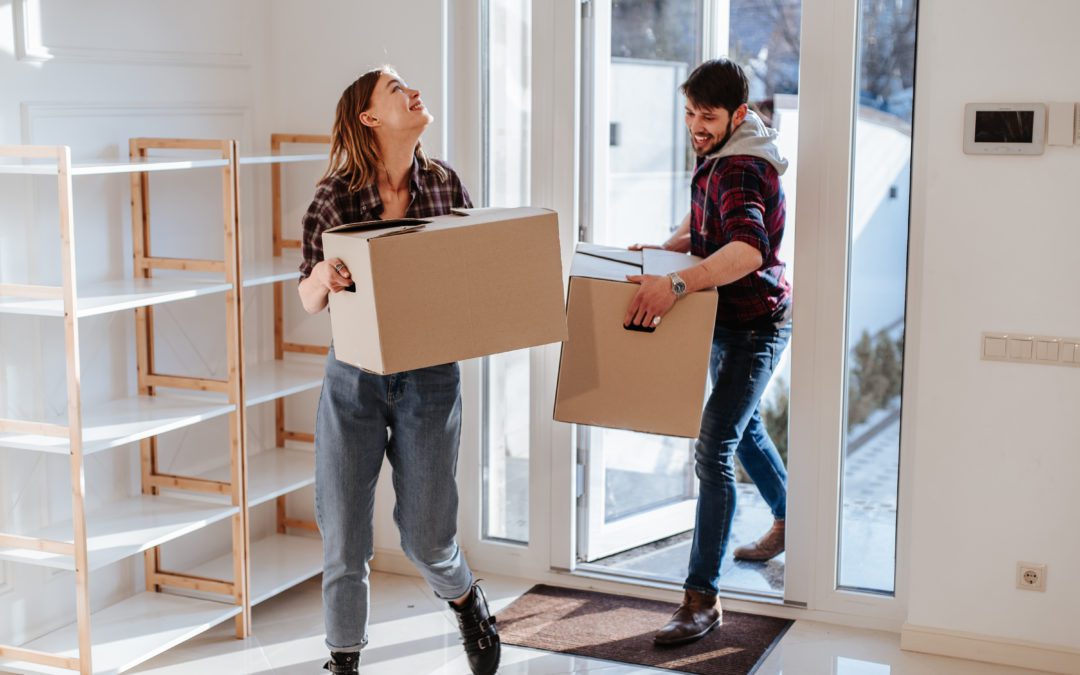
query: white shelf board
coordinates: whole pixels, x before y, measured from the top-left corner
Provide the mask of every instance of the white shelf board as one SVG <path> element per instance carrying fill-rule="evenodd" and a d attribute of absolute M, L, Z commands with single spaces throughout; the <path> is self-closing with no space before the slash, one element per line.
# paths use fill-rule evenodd
<path fill-rule="evenodd" d="M 252 542 L 250 553 L 250 593 L 252 606 L 258 604 L 320 573 L 323 568 L 323 558 L 322 539 L 295 535 L 274 534 L 265 538 Z M 227 555 L 215 559 L 187 573 L 199 576 L 221 579 L 231 579 L 233 575 L 232 558 Z"/>
<path fill-rule="evenodd" d="M 93 672 L 97 675 L 113 675 L 129 669 L 193 637 L 238 614 L 242 608 L 234 605 L 164 593 L 143 592 L 92 614 L 91 619 Z M 77 625 L 73 623 L 25 644 L 23 648 L 47 652 L 66 657 L 78 658 L 78 638 Z M 21 661 L 0 661 L 0 671 L 24 674 L 71 675 L 73 671 Z"/>
<path fill-rule="evenodd" d="M 300 274 L 299 270 L 300 256 L 293 256 L 271 257 L 266 259 L 250 261 L 244 261 L 242 268 L 243 286 L 250 287 L 269 284 L 281 281 L 290 281 L 297 284 Z M 296 293 L 295 289 L 290 288 L 289 292 Z"/>
<path fill-rule="evenodd" d="M 322 383 L 325 365 L 325 357 L 317 356 L 291 355 L 287 360 L 269 360 L 248 365 L 245 370 L 245 404 L 249 407 L 301 392 L 317 388 Z"/>
<path fill-rule="evenodd" d="M 220 167 L 228 166 L 228 160 L 220 158 L 197 159 L 173 157 L 151 157 L 143 159 L 93 160 L 73 161 L 71 167 L 71 175 L 95 175 L 177 170 Z M 41 175 L 57 175 L 59 165 L 55 162 L 32 162 L 21 164 L 2 162 L 0 166 L 0 174 Z"/>
<path fill-rule="evenodd" d="M 128 279 L 89 283 L 76 289 L 77 316 L 81 318 L 225 292 L 231 289 L 231 285 L 220 279 L 170 278 Z M 17 314 L 46 317 L 64 317 L 63 299 L 36 299 L 5 296 L 0 298 L 0 314 Z"/>
<path fill-rule="evenodd" d="M 84 456 L 184 427 L 232 412 L 236 407 L 219 397 L 200 397 L 164 394 L 152 396 L 137 396 L 84 406 L 82 439 Z M 0 433 L 0 447 L 4 447 L 68 455 L 70 451 L 69 439 L 31 434 Z M 67 424 L 62 420 L 48 420 L 57 424 Z"/>
<path fill-rule="evenodd" d="M 312 153 L 308 154 L 272 154 L 253 156 L 241 156 L 239 159 L 239 165 L 248 165 L 303 162 L 318 161 L 324 161 L 329 159 L 329 153 Z"/>
<path fill-rule="evenodd" d="M 195 531 L 238 513 L 240 509 L 231 505 L 166 496 L 139 495 L 135 497 L 108 503 L 89 510 L 86 515 L 89 565 L 89 569 L 97 569 Z M 17 562 L 74 571 L 74 557 L 30 549 L 0 548 L 0 559 Z M 32 531 L 18 533 L 25 536 L 68 542 L 73 542 L 71 521 L 67 521 Z"/>
<path fill-rule="evenodd" d="M 248 505 L 253 507 L 284 495 L 314 484 L 315 456 L 313 452 L 308 450 L 283 448 L 272 448 L 248 455 Z M 225 464 L 200 475 L 201 478 L 226 481 L 230 480 L 231 465 Z"/>

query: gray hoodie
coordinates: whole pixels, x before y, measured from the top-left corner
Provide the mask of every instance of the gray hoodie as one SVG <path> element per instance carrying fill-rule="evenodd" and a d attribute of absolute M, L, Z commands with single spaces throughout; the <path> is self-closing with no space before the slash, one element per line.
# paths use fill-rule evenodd
<path fill-rule="evenodd" d="M 752 111 L 748 111 L 743 123 L 733 131 L 732 135 L 720 149 L 706 156 L 705 161 L 709 160 L 738 155 L 758 157 L 767 160 L 776 170 L 779 175 L 783 175 L 788 167 L 788 161 L 780 156 L 775 140 L 778 135 L 777 131 L 766 126 L 757 114 Z"/>
<path fill-rule="evenodd" d="M 767 127 L 756 113 L 748 109 L 745 119 L 732 133 L 730 138 L 716 151 L 706 156 L 703 161 L 712 161 L 705 185 L 710 187 L 713 175 L 719 163 L 717 159 L 733 156 L 750 156 L 765 159 L 774 167 L 778 175 L 783 175 L 788 166 L 788 161 L 781 157 L 775 143 L 778 134 L 776 130 Z M 709 200 L 706 198 L 703 209 L 702 222 L 707 226 L 708 220 Z"/>

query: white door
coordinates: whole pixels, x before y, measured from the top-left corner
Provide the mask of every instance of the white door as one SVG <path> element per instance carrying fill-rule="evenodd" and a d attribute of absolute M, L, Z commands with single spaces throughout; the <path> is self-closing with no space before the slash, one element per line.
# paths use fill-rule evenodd
<path fill-rule="evenodd" d="M 608 245 L 659 244 L 667 239 L 689 209 L 689 177 L 693 166 L 683 123 L 683 103 L 678 87 L 704 55 L 704 0 L 683 0 L 665 3 L 591 2 L 586 5 L 583 26 L 582 240 Z M 578 559 L 589 562 L 693 529 L 696 498 L 692 440 L 581 426 L 577 432 L 579 473 L 578 520 Z"/>

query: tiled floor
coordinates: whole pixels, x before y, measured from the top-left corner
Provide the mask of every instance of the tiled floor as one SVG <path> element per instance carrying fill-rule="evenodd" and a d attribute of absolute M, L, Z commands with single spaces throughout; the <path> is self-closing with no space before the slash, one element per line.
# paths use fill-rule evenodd
<path fill-rule="evenodd" d="M 317 675 L 325 658 L 319 585 L 317 578 L 254 608 L 254 636 L 241 642 L 231 636 L 232 621 L 177 647 L 131 671 L 151 675 L 227 675 L 233 673 L 268 675 Z M 377 573 L 372 580 L 372 620 L 369 646 L 364 652 L 360 672 L 365 675 L 468 675 L 468 667 L 460 647 L 453 616 L 417 578 Z M 757 675 L 1016 675 L 1033 672 L 902 652 L 896 634 L 836 627 L 812 622 L 796 622 L 759 670 Z M 672 672 L 504 646 L 502 674 L 552 675 L 570 673 L 602 673 L 606 675 L 623 675 Z M 487 576 L 484 585 L 495 611 L 504 607 L 532 585 L 529 581 Z"/>

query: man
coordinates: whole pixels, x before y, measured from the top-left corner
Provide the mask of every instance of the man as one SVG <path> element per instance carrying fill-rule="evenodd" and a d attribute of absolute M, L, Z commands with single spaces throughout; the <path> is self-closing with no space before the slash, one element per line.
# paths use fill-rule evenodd
<path fill-rule="evenodd" d="M 700 495 L 683 603 L 653 640 L 662 646 L 695 641 L 720 624 L 722 615 L 717 596 L 721 563 L 726 551 L 736 505 L 734 457 L 738 457 L 771 509 L 776 522 L 766 535 L 753 544 L 736 549 L 735 558 L 765 561 L 783 552 L 786 499 L 786 469 L 761 419 L 758 403 L 790 338 L 791 289 L 778 256 L 785 220 L 785 198 L 779 178 L 788 166 L 775 146 L 776 132 L 767 128 L 747 106 L 748 80 L 740 67 L 727 59 L 706 62 L 693 71 L 681 88 L 687 100 L 685 121 L 698 159 L 691 187 L 691 212 L 662 248 L 694 254 L 705 259 L 697 266 L 670 276 L 641 275 L 627 278 L 641 285 L 627 312 L 624 324 L 657 325 L 683 295 L 702 289 L 717 287 L 718 307 L 710 365 L 713 388 L 705 407 L 700 434 L 695 446 L 696 473 L 700 481 Z"/>

